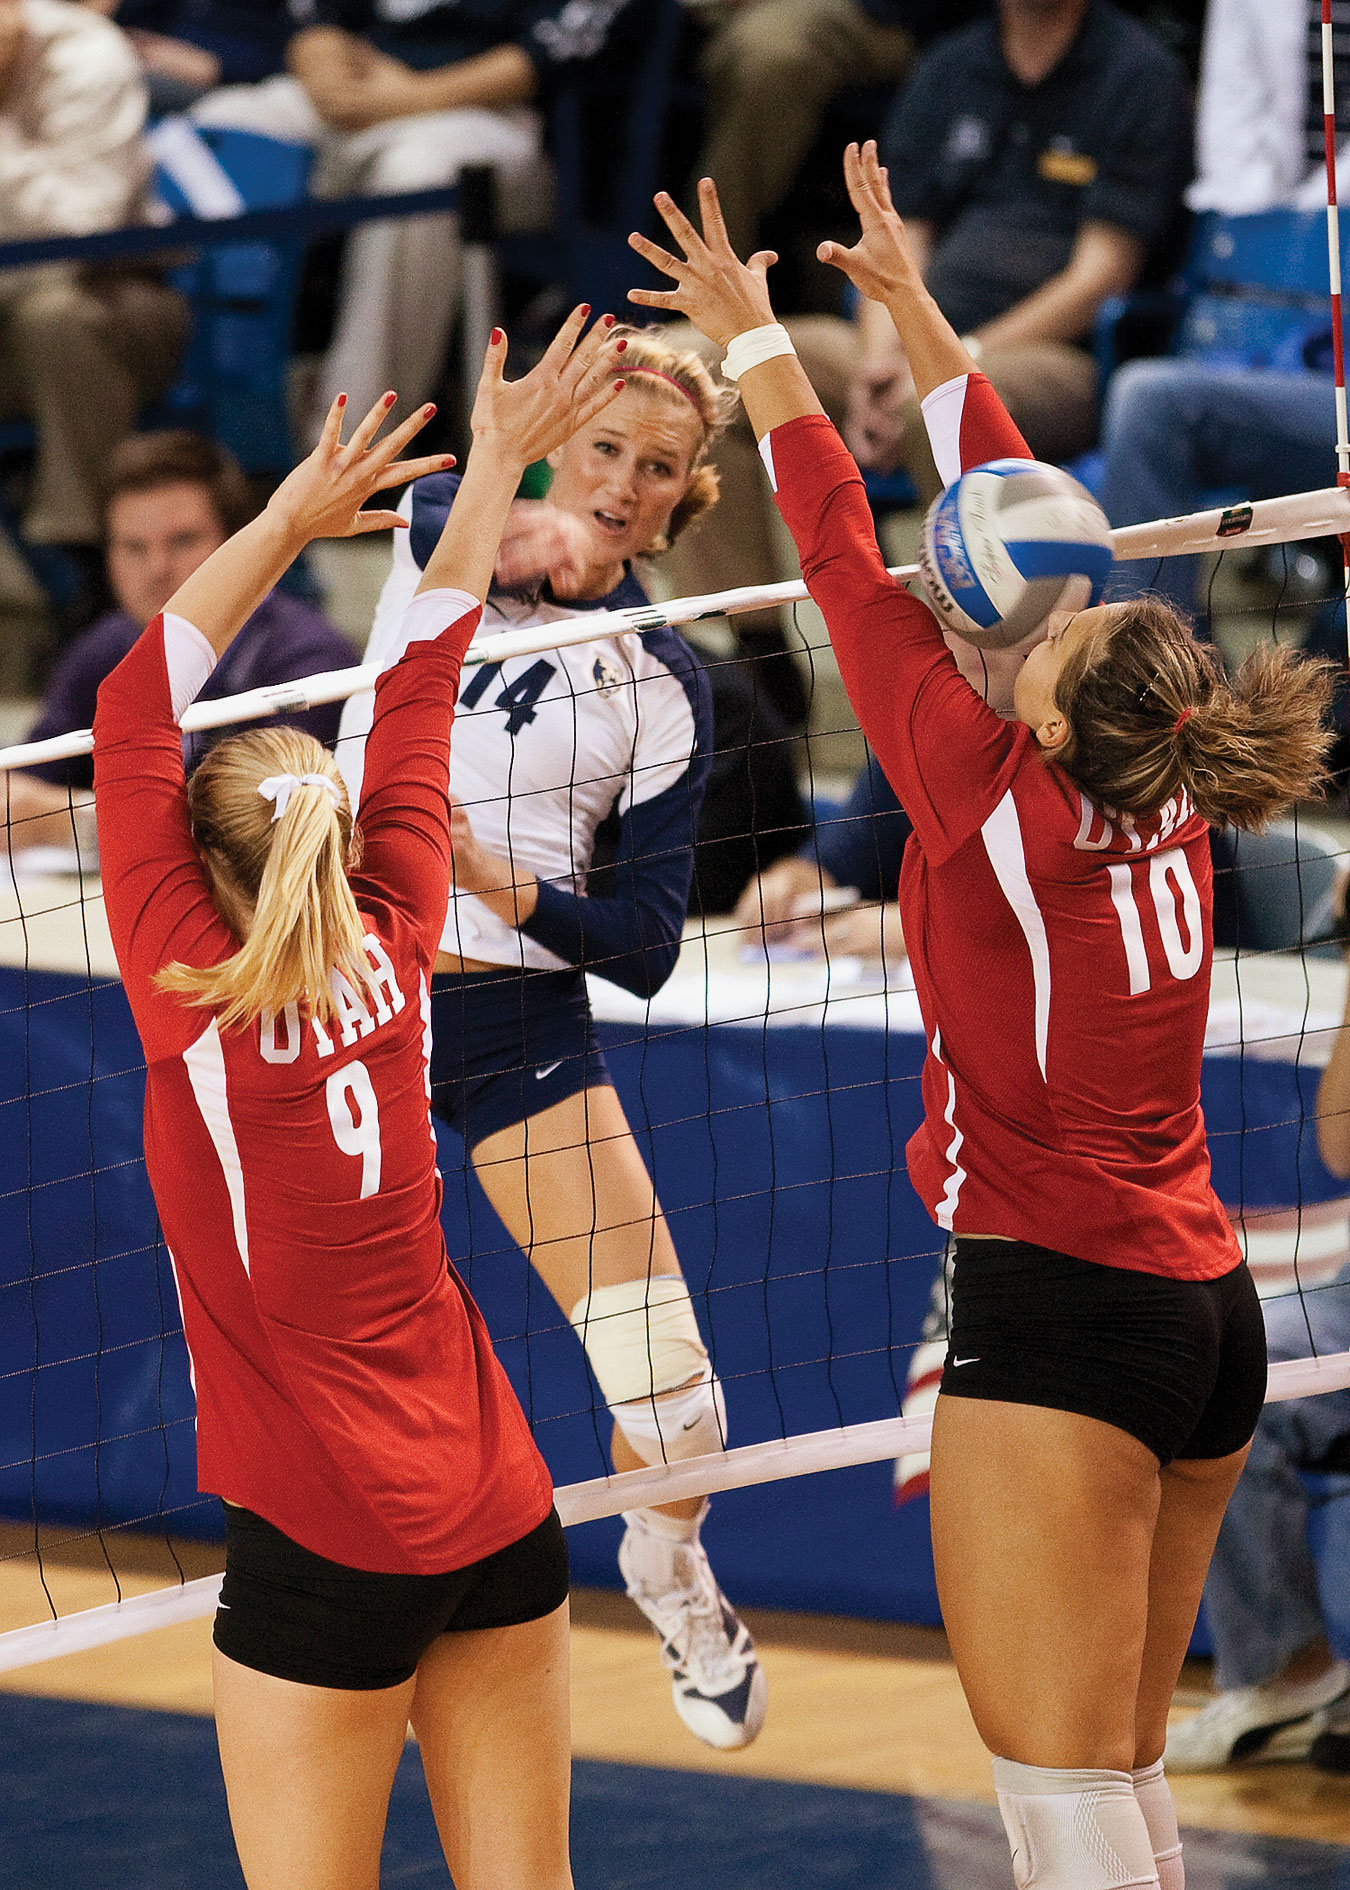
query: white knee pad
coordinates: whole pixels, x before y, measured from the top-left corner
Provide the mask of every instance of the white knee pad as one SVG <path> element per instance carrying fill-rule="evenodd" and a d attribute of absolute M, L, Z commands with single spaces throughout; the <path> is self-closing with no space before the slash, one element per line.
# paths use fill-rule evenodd
<path fill-rule="evenodd" d="M 677 1389 L 706 1372 L 709 1362 L 685 1281 L 679 1275 L 658 1275 L 594 1289 L 574 1306 L 569 1320 L 584 1347 L 607 1405 L 623 1404 Z"/>
<path fill-rule="evenodd" d="M 1164 1761 L 1160 1759 L 1151 1766 L 1135 1770 L 1132 1774 L 1136 1800 L 1144 1816 L 1150 1839 L 1161 1890 L 1184 1890 L 1185 1874 L 1181 1841 L 1173 1799 L 1164 1774 Z"/>
<path fill-rule="evenodd" d="M 624 1437 L 645 1463 L 653 1466 L 723 1451 L 726 1440 L 726 1408 L 721 1386 L 708 1364 L 703 1382 L 631 1403 L 608 1406 Z"/>
<path fill-rule="evenodd" d="M 626 1438 L 645 1463 L 656 1464 L 714 1452 L 724 1448 L 726 1407 L 700 1334 L 686 1283 L 678 1276 L 660 1275 L 595 1289 L 575 1306 L 569 1320 L 584 1346 L 604 1398 Z"/>
<path fill-rule="evenodd" d="M 1030 1767 L 995 1757 L 992 1765 L 999 1806 L 1012 1852 L 1016 1890 L 1158 1890 L 1158 1879 L 1145 1815 L 1136 1801 L 1131 1773 L 1100 1769 L 1067 1769 Z"/>

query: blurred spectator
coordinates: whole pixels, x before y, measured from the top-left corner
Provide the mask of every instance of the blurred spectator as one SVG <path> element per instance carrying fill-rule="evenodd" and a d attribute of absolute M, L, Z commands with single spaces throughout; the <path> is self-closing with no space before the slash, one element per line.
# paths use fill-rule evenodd
<path fill-rule="evenodd" d="M 52 265 L 0 272 L 0 419 L 28 419 L 37 430 L 37 459 L 24 518 L 24 532 L 33 543 L 65 547 L 88 576 L 97 570 L 108 454 L 133 425 L 140 407 L 169 383 L 187 332 L 186 307 L 153 270 L 135 265 Z M 143 220 L 150 165 L 142 136 L 147 97 L 135 57 L 123 33 L 97 14 L 68 0 L 0 0 L 0 240 L 89 233 Z"/>
<path fill-rule="evenodd" d="M 813 835 L 801 850 L 777 861 L 746 887 L 735 910 L 738 924 L 753 932 L 762 932 L 765 949 L 831 958 L 850 956 L 895 962 L 906 956 L 896 897 L 903 851 L 912 827 L 871 751 L 844 802 L 828 814 L 819 809 Z"/>
<path fill-rule="evenodd" d="M 152 115 L 183 111 L 216 86 L 257 82 L 284 71 L 286 45 L 293 31 L 284 0 L 119 0 L 85 0 L 85 4 L 113 19 L 127 33 L 139 57 L 149 92 Z"/>
<path fill-rule="evenodd" d="M 100 618 L 71 643 L 54 672 L 40 714 L 27 739 L 35 741 L 92 725 L 98 687 L 176 590 L 209 555 L 252 516 L 255 509 L 246 480 L 232 458 L 215 443 L 189 432 L 170 431 L 132 436 L 110 458 L 106 549 L 108 577 L 118 608 Z M 217 700 L 247 690 L 353 665 L 355 655 L 346 639 L 312 606 L 274 591 L 246 623 L 201 692 L 200 700 Z M 37 845 L 71 845 L 71 802 L 89 798 L 93 778 L 92 757 L 84 756 L 18 770 L 0 778 L 0 805 L 11 822 L 9 841 L 14 851 Z M 337 738 L 340 702 L 276 718 L 307 730 L 330 746 Z M 234 731 L 221 728 L 184 736 L 185 761 L 192 767 L 208 746 Z"/>
<path fill-rule="evenodd" d="M 1065 457 L 1089 444 L 1095 432 L 1096 368 L 1086 344 L 1101 301 L 1132 286 L 1147 256 L 1173 229 L 1190 166 L 1190 108 L 1181 64 L 1149 32 L 1104 0 L 999 0 L 997 13 L 935 42 L 920 56 L 881 141 L 895 195 L 941 307 L 974 341 L 982 363 L 1035 452 L 1050 459 Z M 906 467 L 925 501 L 941 489 L 894 327 L 879 304 L 864 303 L 856 324 L 829 317 L 790 318 L 787 325 L 821 399 L 866 468 Z M 738 427 L 719 446 L 724 500 L 704 532 L 674 554 L 676 584 L 688 593 L 772 580 L 777 574 L 766 489 L 748 428 Z M 779 635 L 776 616 L 741 621 L 743 636 Z"/>
<path fill-rule="evenodd" d="M 699 63 L 706 87 L 706 134 L 697 174 L 715 177 L 730 238 L 739 255 L 747 255 L 759 246 L 762 219 L 782 205 L 818 135 L 828 102 L 843 89 L 880 83 L 899 84 L 911 66 L 919 35 L 940 29 L 947 0 L 717 0 L 699 9 L 698 19 L 711 32 Z"/>
<path fill-rule="evenodd" d="M 549 198 L 537 104 L 552 89 L 604 61 L 617 59 L 641 29 L 642 0 L 479 0 L 470 8 L 445 0 L 413 5 L 397 0 L 292 0 L 292 16 L 300 28 L 287 51 L 292 76 L 214 93 L 193 110 L 198 123 L 231 126 L 319 147 L 316 189 L 323 195 L 401 192 L 452 184 L 466 163 L 494 168 L 503 222 L 520 229 L 546 218 Z M 310 415 L 313 434 L 336 393 L 346 391 L 356 412 L 396 388 L 406 410 L 438 392 L 460 281 L 460 251 L 454 215 L 359 224 L 348 239 L 335 330 Z"/>
<path fill-rule="evenodd" d="M 801 844 L 811 825 L 795 775 L 799 743 L 759 684 L 752 665 L 706 656 L 702 658 L 711 689 L 713 710 L 713 747 L 709 777 L 698 819 L 691 908 L 706 915 L 732 912 L 748 882 Z"/>
<path fill-rule="evenodd" d="M 1104 475 L 1100 498 L 1113 524 L 1121 526 L 1196 510 L 1208 489 L 1234 489 L 1253 500 L 1334 483 L 1335 414 L 1328 325 L 1320 350 L 1311 342 L 1306 354 L 1318 371 L 1276 371 L 1189 359 L 1128 362 L 1112 379 L 1103 420 Z M 1211 0 L 1203 46 L 1197 121 L 1198 176 L 1187 197 L 1193 208 L 1230 214 L 1326 205 L 1321 56 L 1321 0 L 1273 6 L 1266 0 Z M 1197 609 L 1198 558 L 1117 565 L 1112 589 L 1120 595 L 1151 585 L 1164 591 L 1185 611 Z M 1342 169 L 1348 163 L 1344 135 L 1350 127 L 1350 50 L 1342 45 L 1336 98 Z"/>

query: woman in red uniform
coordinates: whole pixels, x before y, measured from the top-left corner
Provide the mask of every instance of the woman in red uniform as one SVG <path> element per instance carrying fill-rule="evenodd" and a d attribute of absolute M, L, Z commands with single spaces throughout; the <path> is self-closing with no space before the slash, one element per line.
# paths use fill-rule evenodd
<path fill-rule="evenodd" d="M 449 738 L 461 661 L 478 619 L 501 532 L 523 467 L 560 443 L 614 396 L 605 326 L 579 341 L 587 310 L 576 311 L 533 374 L 507 385 L 504 338 L 494 334 L 473 414 L 474 445 L 457 502 L 379 682 L 359 817 L 354 823 L 333 757 L 301 731 L 266 728 L 220 743 L 185 786 L 177 720 L 247 617 L 310 538 L 388 527 L 393 515 L 357 511 L 369 494 L 447 465 L 446 459 L 396 460 L 431 408 L 375 444 L 389 394 L 342 445 L 339 401 L 316 448 L 254 521 L 201 566 L 100 689 L 95 727 L 95 789 L 109 926 L 147 1061 L 146 1162 L 177 1276 L 198 1401 L 199 1484 L 227 1502 L 226 1572 L 214 1637 L 215 1715 L 235 1837 L 249 1890 L 375 1890 L 388 1796 L 410 1718 L 416 1730 L 445 1853 L 459 1890 L 568 1890 L 567 1558 L 546 1472 L 475 1307 L 446 1257 L 429 1109 L 429 985 L 450 879 Z"/>
<path fill-rule="evenodd" d="M 932 1524 L 939 1593 L 961 1681 L 993 1764 L 1019 1890 L 1180 1890 L 1183 1874 L 1175 1817 L 1161 1765 L 1166 1717 L 1220 1520 L 1265 1394 L 1261 1312 L 1232 1232 L 1210 1186 L 1199 1082 L 1211 963 L 1208 823 L 1256 826 L 1317 783 L 1326 677 L 1281 650 L 1262 650 L 1229 683 L 1173 611 L 1152 598 L 1054 616 L 1015 679 L 1012 718 L 1002 720 L 961 676 L 932 613 L 885 573 L 861 480 L 771 314 L 763 254 L 744 267 L 728 248 L 713 187 L 704 180 L 702 239 L 666 198 L 657 199 L 684 259 L 632 239 L 679 286 L 633 299 L 685 312 L 725 350 L 864 731 L 915 827 L 899 884 L 903 922 L 930 1044 L 922 1083 L 924 1121 L 908 1147 L 909 1173 L 935 1220 L 957 1240 L 952 1333 L 933 1431 Z M 819 252 L 893 314 L 945 475 L 1027 450 L 987 382 L 925 291 L 872 146 L 845 159 L 862 240 Z"/>

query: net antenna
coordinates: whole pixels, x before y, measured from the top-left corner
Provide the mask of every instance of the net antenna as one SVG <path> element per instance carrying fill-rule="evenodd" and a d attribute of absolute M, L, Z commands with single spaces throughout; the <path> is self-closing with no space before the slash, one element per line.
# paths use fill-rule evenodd
<path fill-rule="evenodd" d="M 932 1415 L 900 1415 L 755 1443 L 714 1455 L 591 1479 L 558 1489 L 555 1501 L 564 1524 L 571 1525 L 682 1498 L 925 1452 L 929 1445 Z M 1236 536 L 1251 544 L 1283 543 L 1297 538 L 1336 536 L 1350 554 L 1350 459 L 1340 334 L 1339 279 L 1333 172 L 1330 235 L 1337 366 L 1338 482 L 1332 487 L 1117 529 L 1113 534 L 1114 553 L 1122 560 L 1181 555 L 1231 547 Z M 221 1579 L 217 1574 L 0 1634 L 0 1673 L 214 1613 Z M 747 587 L 588 617 L 573 631 L 553 622 L 480 640 L 468 654 L 468 666 L 550 651 L 605 636 L 635 636 L 666 625 L 676 626 L 807 599 L 804 583 Z M 184 730 L 230 725 L 344 699 L 374 686 L 378 670 L 363 665 L 193 706 L 181 718 Z M 1269 1369 L 1269 1403 L 1350 1388 L 1350 1352 L 1280 1361 Z M 92 752 L 92 734 L 88 730 L 0 750 L 0 769 L 15 769 Z M 902 583 L 919 575 L 913 565 L 891 569 Z M 1324 24 L 1324 57 L 1330 29 Z"/>
<path fill-rule="evenodd" d="M 1342 488 L 1350 488 L 1350 423 L 1347 413 L 1337 178 L 1337 146 L 1333 32 L 1331 0 L 1321 0 L 1321 55 L 1327 202 L 1328 252 L 1336 422 L 1337 485 Z M 1350 532 L 1339 536 L 1342 553 L 1346 610 L 1347 656 L 1350 661 Z"/>

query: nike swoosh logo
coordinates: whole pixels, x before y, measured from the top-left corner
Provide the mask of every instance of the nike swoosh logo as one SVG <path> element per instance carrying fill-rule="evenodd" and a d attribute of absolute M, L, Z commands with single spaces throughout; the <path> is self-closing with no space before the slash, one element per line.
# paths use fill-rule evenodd
<path fill-rule="evenodd" d="M 699 1417 L 696 1417 L 682 1425 L 682 1430 L 688 1432 L 697 1426 L 701 1420 Z"/>
<path fill-rule="evenodd" d="M 980 1362 L 978 1356 L 963 1358 L 954 1358 L 952 1362 L 954 1367 L 959 1367 L 971 1363 Z"/>
<path fill-rule="evenodd" d="M 534 1072 L 535 1080 L 542 1080 L 561 1066 L 562 1058 L 548 1065 L 538 1069 Z"/>

